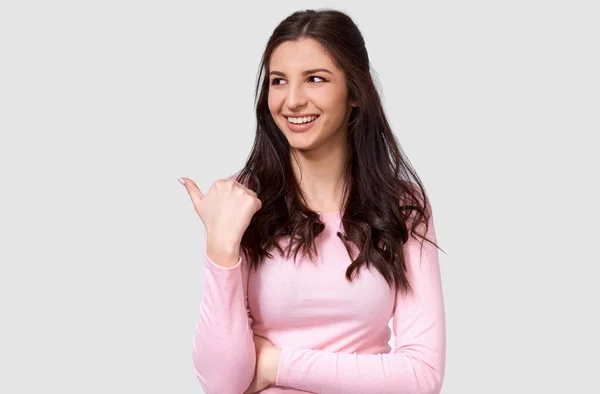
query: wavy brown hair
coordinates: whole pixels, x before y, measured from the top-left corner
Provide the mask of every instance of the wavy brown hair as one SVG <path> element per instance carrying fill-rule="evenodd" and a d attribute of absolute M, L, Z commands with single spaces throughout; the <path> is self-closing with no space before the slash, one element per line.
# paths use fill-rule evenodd
<path fill-rule="evenodd" d="M 236 180 L 255 191 L 263 206 L 253 217 L 242 238 L 241 249 L 251 269 L 257 269 L 274 248 L 282 256 L 296 258 L 299 253 L 312 259 L 317 253 L 314 240 L 325 228 L 318 214 L 307 207 L 292 168 L 290 147 L 287 140 L 275 123 L 268 107 L 270 60 L 272 53 L 281 43 L 306 38 L 314 39 L 324 47 L 337 65 L 344 71 L 349 95 L 357 104 L 350 116 L 348 130 L 349 157 L 344 176 L 342 227 L 345 231 L 336 233 L 345 246 L 352 261 L 345 274 L 350 282 L 365 264 L 374 266 L 389 284 L 406 293 L 411 291 L 402 245 L 408 240 L 411 233 L 437 246 L 433 241 L 425 238 L 431 213 L 424 187 L 398 143 L 385 116 L 379 95 L 370 73 L 370 62 L 363 37 L 357 26 L 347 14 L 335 9 L 297 11 L 286 18 L 273 31 L 262 57 L 257 81 L 255 101 L 257 122 L 255 140 L 244 168 L 235 176 Z M 290 237 L 285 250 L 279 243 L 285 237 Z M 425 231 L 420 235 L 416 230 L 420 224 L 425 224 Z"/>

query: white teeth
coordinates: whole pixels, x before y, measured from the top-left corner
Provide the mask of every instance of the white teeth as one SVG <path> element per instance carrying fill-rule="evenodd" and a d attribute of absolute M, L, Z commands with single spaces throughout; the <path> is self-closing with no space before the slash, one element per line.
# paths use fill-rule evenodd
<path fill-rule="evenodd" d="M 300 117 L 298 118 L 290 117 L 286 118 L 292 123 L 299 124 L 310 122 L 316 119 L 319 116 L 312 116 L 308 117 Z"/>

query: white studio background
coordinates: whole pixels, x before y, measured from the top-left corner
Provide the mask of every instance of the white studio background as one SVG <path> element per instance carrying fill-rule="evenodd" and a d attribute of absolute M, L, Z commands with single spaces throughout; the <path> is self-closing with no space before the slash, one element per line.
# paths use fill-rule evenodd
<path fill-rule="evenodd" d="M 431 2 L 335 1 L 258 2 L 142 1 L 8 1 L 0 3 L 0 312 L 0 393 L 202 393 L 191 365 L 191 340 L 201 298 L 203 226 L 177 176 L 191 177 L 206 191 L 213 181 L 241 169 L 254 137 L 254 89 L 261 52 L 276 24 L 297 9 L 332 7 L 348 12 L 364 34 L 389 121 L 430 194 L 440 246 L 448 329 L 448 353 L 444 394 L 597 392 L 598 304 L 598 137 L 600 130 L 600 28 L 597 1 L 435 1 Z"/>

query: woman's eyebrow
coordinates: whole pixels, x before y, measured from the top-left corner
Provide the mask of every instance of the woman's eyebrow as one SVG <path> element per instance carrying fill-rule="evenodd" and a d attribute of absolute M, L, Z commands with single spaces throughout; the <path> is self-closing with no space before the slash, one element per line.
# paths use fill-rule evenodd
<path fill-rule="evenodd" d="M 311 74 L 319 72 L 326 72 L 330 74 L 334 74 L 332 72 L 327 69 L 323 68 L 315 68 L 317 69 L 312 69 L 304 71 L 302 74 L 305 75 Z M 287 75 L 286 74 L 280 71 L 278 71 L 274 70 L 270 72 L 270 75 L 277 75 L 285 77 Z"/>

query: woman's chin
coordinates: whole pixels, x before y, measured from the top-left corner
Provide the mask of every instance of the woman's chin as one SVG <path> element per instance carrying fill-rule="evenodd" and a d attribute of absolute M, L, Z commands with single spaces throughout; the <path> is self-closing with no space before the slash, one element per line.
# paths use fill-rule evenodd
<path fill-rule="evenodd" d="M 315 148 L 310 144 L 290 144 L 290 149 L 301 152 L 309 151 Z"/>
<path fill-rule="evenodd" d="M 305 135 L 304 136 L 300 135 L 286 135 L 289 144 L 291 149 L 300 150 L 309 150 L 314 148 L 314 138 L 311 138 Z"/>

